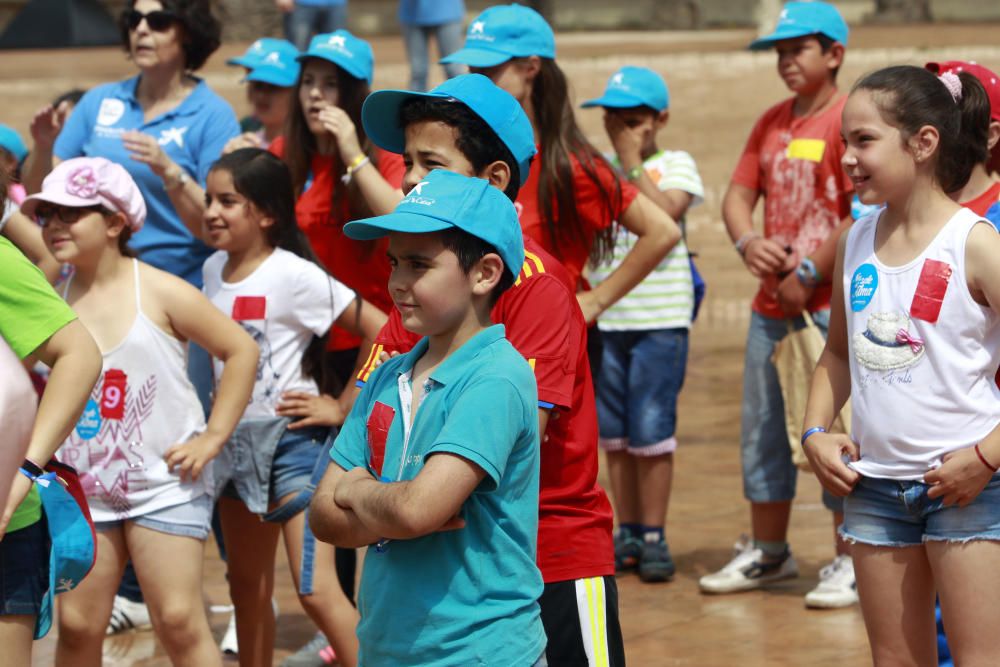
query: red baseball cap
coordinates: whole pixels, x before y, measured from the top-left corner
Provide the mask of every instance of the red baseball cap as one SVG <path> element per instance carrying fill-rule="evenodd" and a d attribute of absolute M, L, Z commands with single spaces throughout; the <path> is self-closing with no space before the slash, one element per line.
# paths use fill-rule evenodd
<path fill-rule="evenodd" d="M 926 64 L 925 68 L 939 75 L 948 72 L 958 73 L 967 72 L 976 77 L 984 87 L 991 105 L 991 117 L 993 121 L 1000 122 L 1000 75 L 983 66 L 971 61 L 947 61 L 942 63 L 931 62 Z M 993 147 L 990 168 L 1000 171 L 1000 141 Z"/>

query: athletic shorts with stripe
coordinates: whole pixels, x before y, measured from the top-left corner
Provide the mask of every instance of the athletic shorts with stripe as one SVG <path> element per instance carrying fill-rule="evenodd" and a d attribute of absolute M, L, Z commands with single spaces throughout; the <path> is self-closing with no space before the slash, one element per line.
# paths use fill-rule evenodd
<path fill-rule="evenodd" d="M 625 667 L 624 649 L 618 612 L 618 591 L 614 575 L 546 583 L 539 602 L 543 624 L 547 637 L 546 659 L 549 667 Z"/>

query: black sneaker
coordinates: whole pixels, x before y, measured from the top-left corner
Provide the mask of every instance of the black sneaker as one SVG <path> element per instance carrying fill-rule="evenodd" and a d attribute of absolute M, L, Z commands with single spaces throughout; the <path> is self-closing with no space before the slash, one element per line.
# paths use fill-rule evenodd
<path fill-rule="evenodd" d="M 642 547 L 642 542 L 638 539 L 630 535 L 628 535 L 620 529 L 615 533 L 614 540 L 615 564 L 616 573 L 622 573 L 636 570 L 639 564 Z"/>
<path fill-rule="evenodd" d="M 670 581 L 675 573 L 675 567 L 667 543 L 662 539 L 657 542 L 642 542 L 638 566 L 639 578 L 644 582 L 650 583 Z"/>

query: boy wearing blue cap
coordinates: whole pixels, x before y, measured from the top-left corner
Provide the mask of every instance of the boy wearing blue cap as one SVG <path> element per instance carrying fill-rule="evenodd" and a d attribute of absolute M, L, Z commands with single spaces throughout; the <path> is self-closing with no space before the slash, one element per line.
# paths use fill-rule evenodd
<path fill-rule="evenodd" d="M 702 592 L 723 593 L 754 589 L 774 581 L 798 576 L 798 569 L 786 540 L 798 469 L 792 462 L 784 418 L 784 403 L 772 357 L 775 345 L 792 330 L 807 326 L 802 313 L 808 311 L 824 332 L 829 320 L 832 274 L 837 241 L 850 221 L 851 182 L 839 164 L 844 151 L 840 134 L 841 114 L 846 97 L 838 92 L 835 76 L 843 60 L 849 29 L 836 9 L 823 1 L 786 3 L 773 33 L 751 43 L 751 50 L 775 48 L 779 74 L 794 96 L 768 109 L 754 126 L 723 201 L 723 217 L 729 233 L 749 272 L 760 280 L 760 288 L 754 300 L 745 360 L 741 445 L 744 492 L 752 507 L 753 542 L 738 542 L 735 557 L 719 571 L 700 578 Z M 838 557 L 821 571 L 821 583 L 805 597 L 807 606 L 821 608 L 848 606 L 857 601 L 853 566 L 845 544 L 837 540 Z M 759 198 L 764 197 L 764 234 L 755 232 L 751 215 Z M 842 522 L 842 501 L 824 492 L 824 505 L 834 513 L 834 526 Z"/>
<path fill-rule="evenodd" d="M 628 295 L 607 309 L 598 320 L 604 343 L 597 385 L 597 405 L 602 447 L 606 453 L 619 528 L 614 539 L 617 571 L 637 570 L 642 581 L 661 582 L 672 578 L 676 570 L 663 533 L 673 474 L 673 453 L 676 448 L 677 398 L 684 380 L 689 332 L 695 307 L 694 286 L 691 261 L 683 237 L 665 258 Z M 661 76 L 644 67 L 624 66 L 612 75 L 602 96 L 585 102 L 582 107 L 603 107 L 605 127 L 616 153 L 615 161 L 627 178 L 674 219 L 682 222 L 688 208 L 701 202 L 705 192 L 693 158 L 686 152 L 659 150 L 655 136 L 668 122 L 669 91 Z M 611 264 L 600 265 L 589 274 L 591 282 L 598 285 L 616 269 L 635 242 L 635 236 L 623 228 L 619 230 Z"/>
<path fill-rule="evenodd" d="M 588 359 L 586 325 L 568 271 L 522 230 L 526 258 L 514 286 L 500 297 L 490 313 L 493 321 L 504 325 L 507 338 L 531 366 L 537 383 L 539 432 L 542 440 L 537 561 L 545 586 L 539 605 L 547 638 L 546 657 L 550 665 L 623 665 L 624 659 L 614 572 L 611 505 L 598 480 L 598 433 L 592 376 Z M 370 96 L 363 109 L 363 123 L 371 139 L 384 149 L 403 153 L 407 168 L 403 186 L 407 191 L 436 168 L 486 179 L 515 202 L 536 152 L 531 124 L 517 100 L 480 74 L 468 74 L 446 81 L 428 93 L 382 90 Z M 413 343 L 395 308 L 375 342 L 367 367 L 358 378 L 362 383 L 382 355 L 411 350 Z"/>
<path fill-rule="evenodd" d="M 392 266 L 389 290 L 407 328 L 423 337 L 410 352 L 389 360 L 370 376 L 330 452 L 334 463 L 322 481 L 310 509 L 315 535 L 348 548 L 374 544 L 365 562 L 359 594 L 359 663 L 372 666 L 449 664 L 536 665 L 544 652 L 545 638 L 537 602 L 543 583 L 535 563 L 539 474 L 537 395 L 532 368 L 505 338 L 503 325 L 491 325 L 492 304 L 516 281 L 513 267 L 523 266 L 524 250 L 514 205 L 487 181 L 438 169 L 427 174 L 389 215 L 348 223 L 344 233 L 361 240 L 388 236 Z"/>

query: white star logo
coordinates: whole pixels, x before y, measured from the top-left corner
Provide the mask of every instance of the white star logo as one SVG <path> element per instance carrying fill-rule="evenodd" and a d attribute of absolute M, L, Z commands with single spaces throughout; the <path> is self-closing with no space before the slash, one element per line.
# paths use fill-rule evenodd
<path fill-rule="evenodd" d="M 277 52 L 268 53 L 264 60 L 265 63 L 274 64 L 280 64 L 280 54 Z"/>
<path fill-rule="evenodd" d="M 328 43 L 329 45 L 338 47 L 343 48 L 345 47 L 345 37 L 341 35 L 333 35 L 329 38 Z"/>
<path fill-rule="evenodd" d="M 189 128 L 185 127 L 183 128 L 171 128 L 161 131 L 158 142 L 160 146 L 166 146 L 173 142 L 177 144 L 177 146 L 183 148 L 184 144 L 183 136 Z"/>
<path fill-rule="evenodd" d="M 252 51 L 257 52 L 263 51 L 264 46 L 261 40 L 258 40 L 253 43 L 250 48 Z"/>
<path fill-rule="evenodd" d="M 76 582 L 71 579 L 60 578 L 58 583 L 56 587 L 56 593 L 71 591 L 76 586 Z"/>
<path fill-rule="evenodd" d="M 616 73 L 611 80 L 611 84 L 615 86 L 622 86 L 623 82 L 623 73 Z"/>
<path fill-rule="evenodd" d="M 788 18 L 788 14 L 787 9 L 784 9 L 780 12 L 779 17 L 779 22 Z"/>
<path fill-rule="evenodd" d="M 426 181 L 421 181 L 413 186 L 413 191 L 418 195 L 422 195 L 422 188 L 430 183 Z"/>
<path fill-rule="evenodd" d="M 470 34 L 484 34 L 485 22 L 483 21 L 475 21 L 472 25 L 470 32 Z"/>

